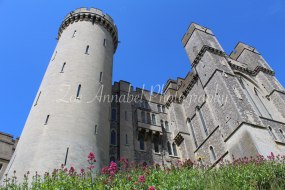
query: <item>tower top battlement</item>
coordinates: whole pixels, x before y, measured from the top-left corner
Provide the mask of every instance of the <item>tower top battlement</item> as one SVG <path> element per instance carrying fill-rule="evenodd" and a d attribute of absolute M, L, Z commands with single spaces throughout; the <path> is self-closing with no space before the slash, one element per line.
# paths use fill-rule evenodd
<path fill-rule="evenodd" d="M 61 36 L 61 35 L 65 28 L 67 28 L 69 25 L 79 21 L 88 21 L 93 23 L 94 24 L 96 23 L 102 26 L 108 31 L 109 31 L 111 36 L 112 36 L 114 45 L 114 52 L 115 52 L 118 45 L 118 31 L 113 19 L 107 14 L 98 9 L 94 8 L 79 8 L 71 12 L 66 16 L 59 29 L 58 36 L 58 40 Z"/>

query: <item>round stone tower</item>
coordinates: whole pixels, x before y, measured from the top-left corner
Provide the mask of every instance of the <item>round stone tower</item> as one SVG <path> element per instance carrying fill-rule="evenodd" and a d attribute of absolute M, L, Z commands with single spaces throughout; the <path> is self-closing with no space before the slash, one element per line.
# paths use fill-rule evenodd
<path fill-rule="evenodd" d="M 112 82 L 113 54 L 115 53 L 118 43 L 118 34 L 117 29 L 111 17 L 97 9 L 80 8 L 67 15 L 61 25 L 58 34 L 58 43 L 49 64 L 27 120 L 18 145 L 14 154 L 7 168 L 6 172 L 10 177 L 16 169 L 16 175 L 20 180 L 28 170 L 33 176 L 36 171 L 42 176 L 45 172 L 50 172 L 64 164 L 68 168 L 72 166 L 77 170 L 88 167 L 87 157 L 90 152 L 94 152 L 97 160 L 96 167 L 99 168 L 109 163 L 110 107 L 111 102 L 103 95 L 111 96 Z"/>

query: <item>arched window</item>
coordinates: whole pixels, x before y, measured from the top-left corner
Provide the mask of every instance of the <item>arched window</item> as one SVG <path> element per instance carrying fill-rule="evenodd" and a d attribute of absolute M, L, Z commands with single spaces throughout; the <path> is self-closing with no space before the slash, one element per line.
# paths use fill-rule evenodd
<path fill-rule="evenodd" d="M 144 123 L 145 123 L 145 112 L 143 111 L 141 111 L 141 122 Z"/>
<path fill-rule="evenodd" d="M 116 134 L 115 130 L 112 130 L 111 133 L 111 145 L 116 145 Z"/>
<path fill-rule="evenodd" d="M 254 91 L 260 106 L 262 107 L 263 113 L 262 111 L 263 115 L 263 116 L 268 117 L 272 119 L 272 116 L 265 105 L 262 99 L 262 97 L 260 93 L 257 89 L 257 88 L 254 87 Z"/>
<path fill-rule="evenodd" d="M 177 154 L 178 156 L 177 151 L 176 145 L 173 141 L 172 146 L 174 156 L 177 156 Z"/>
<path fill-rule="evenodd" d="M 76 99 L 80 99 L 80 94 L 81 88 L 81 84 L 79 84 L 78 87 L 76 97 Z"/>
<path fill-rule="evenodd" d="M 112 109 L 112 121 L 115 121 L 116 119 L 116 109 Z"/>
<path fill-rule="evenodd" d="M 161 105 L 157 105 L 158 112 L 161 112 Z"/>
<path fill-rule="evenodd" d="M 168 121 L 165 121 L 165 130 L 168 132 L 170 132 Z"/>
<path fill-rule="evenodd" d="M 187 122 L 187 124 L 191 132 L 196 149 L 198 146 L 197 140 L 196 137 L 192 123 L 190 119 L 188 117 Z"/>
<path fill-rule="evenodd" d="M 274 133 L 272 128 L 269 126 L 268 127 L 269 131 L 271 135 L 274 139 L 275 141 L 277 139 Z"/>
<path fill-rule="evenodd" d="M 210 146 L 209 149 L 210 149 L 212 161 L 215 161 L 216 159 L 216 155 L 214 150 L 212 146 Z"/>
<path fill-rule="evenodd" d="M 156 119 L 155 114 L 152 114 L 152 124 L 155 125 L 156 125 Z"/>
<path fill-rule="evenodd" d="M 154 144 L 154 151 L 157 153 L 159 153 L 159 137 L 158 136 L 154 136 L 154 142 L 153 140 Z"/>
<path fill-rule="evenodd" d="M 87 45 L 86 49 L 85 54 L 89 54 L 89 45 Z"/>
<path fill-rule="evenodd" d="M 64 62 L 61 69 L 60 73 L 63 73 L 64 71 L 65 65 L 66 67 L 66 62 Z"/>
<path fill-rule="evenodd" d="M 198 114 L 195 114 L 199 117 L 200 121 L 201 124 L 203 129 L 206 136 L 207 138 L 208 134 L 208 130 L 202 113 L 199 107 L 196 107 L 196 113 Z"/>
<path fill-rule="evenodd" d="M 151 124 L 151 117 L 149 112 L 147 112 L 147 123 L 150 124 Z"/>
<path fill-rule="evenodd" d="M 145 135 L 141 134 L 139 136 L 139 146 L 140 150 L 145 150 L 145 147 L 144 136 Z"/>
<path fill-rule="evenodd" d="M 283 129 L 279 129 L 279 130 L 281 134 L 285 141 L 285 135 L 282 130 Z"/>
<path fill-rule="evenodd" d="M 170 142 L 169 141 L 167 142 L 168 154 L 171 155 L 172 155 L 172 151 Z"/>

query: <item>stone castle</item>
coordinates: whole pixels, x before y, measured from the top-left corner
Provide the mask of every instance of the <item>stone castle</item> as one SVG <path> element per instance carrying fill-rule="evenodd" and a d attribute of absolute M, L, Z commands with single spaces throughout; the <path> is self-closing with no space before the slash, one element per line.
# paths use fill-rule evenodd
<path fill-rule="evenodd" d="M 258 154 L 268 155 L 272 152 L 276 154 L 285 154 L 285 91 L 274 75 L 274 72 L 256 49 L 243 43 L 238 43 L 231 55 L 226 54 L 211 30 L 196 24 L 192 23 L 181 41 L 191 62 L 192 70 L 185 77 L 167 81 L 162 93 L 157 93 L 143 89 L 131 87 L 131 83 L 123 81 L 116 82 L 112 85 L 113 56 L 118 45 L 118 33 L 117 28 L 110 16 L 97 9 L 79 8 L 66 16 L 59 29 L 57 45 L 35 99 L 16 149 L 12 156 L 13 149 L 18 143 L 6 142 L 11 140 L 0 140 L 0 174 L 7 173 L 10 177 L 15 169 L 20 179 L 27 171 L 43 173 L 59 167 L 63 164 L 67 167 L 73 166 L 78 169 L 87 167 L 86 156 L 92 151 L 97 157 L 97 170 L 111 161 L 117 161 L 120 157 L 124 157 L 130 161 L 140 162 L 147 164 L 151 161 L 169 166 L 173 162 L 187 159 L 215 167 L 223 159 L 231 160 L 235 157 L 254 156 Z"/>

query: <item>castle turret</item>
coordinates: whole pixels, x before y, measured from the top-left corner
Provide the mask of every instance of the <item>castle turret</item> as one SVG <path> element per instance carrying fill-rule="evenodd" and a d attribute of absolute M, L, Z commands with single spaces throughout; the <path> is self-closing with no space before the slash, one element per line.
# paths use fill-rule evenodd
<path fill-rule="evenodd" d="M 111 17 L 97 9 L 80 8 L 72 12 L 66 16 L 60 27 L 58 35 L 58 43 L 51 59 L 28 117 L 17 148 L 6 171 L 10 177 L 16 169 L 16 174 L 20 180 L 28 170 L 33 176 L 36 171 L 42 176 L 45 172 L 50 172 L 64 164 L 68 167 L 72 166 L 78 170 L 88 167 L 87 157 L 90 152 L 95 152 L 97 160 L 96 167 L 100 167 L 108 163 L 109 157 L 110 111 L 111 106 L 109 102 L 101 96 L 107 95 L 111 95 L 112 81 L 113 55 L 115 53 L 118 43 L 118 34 L 117 29 Z"/>

